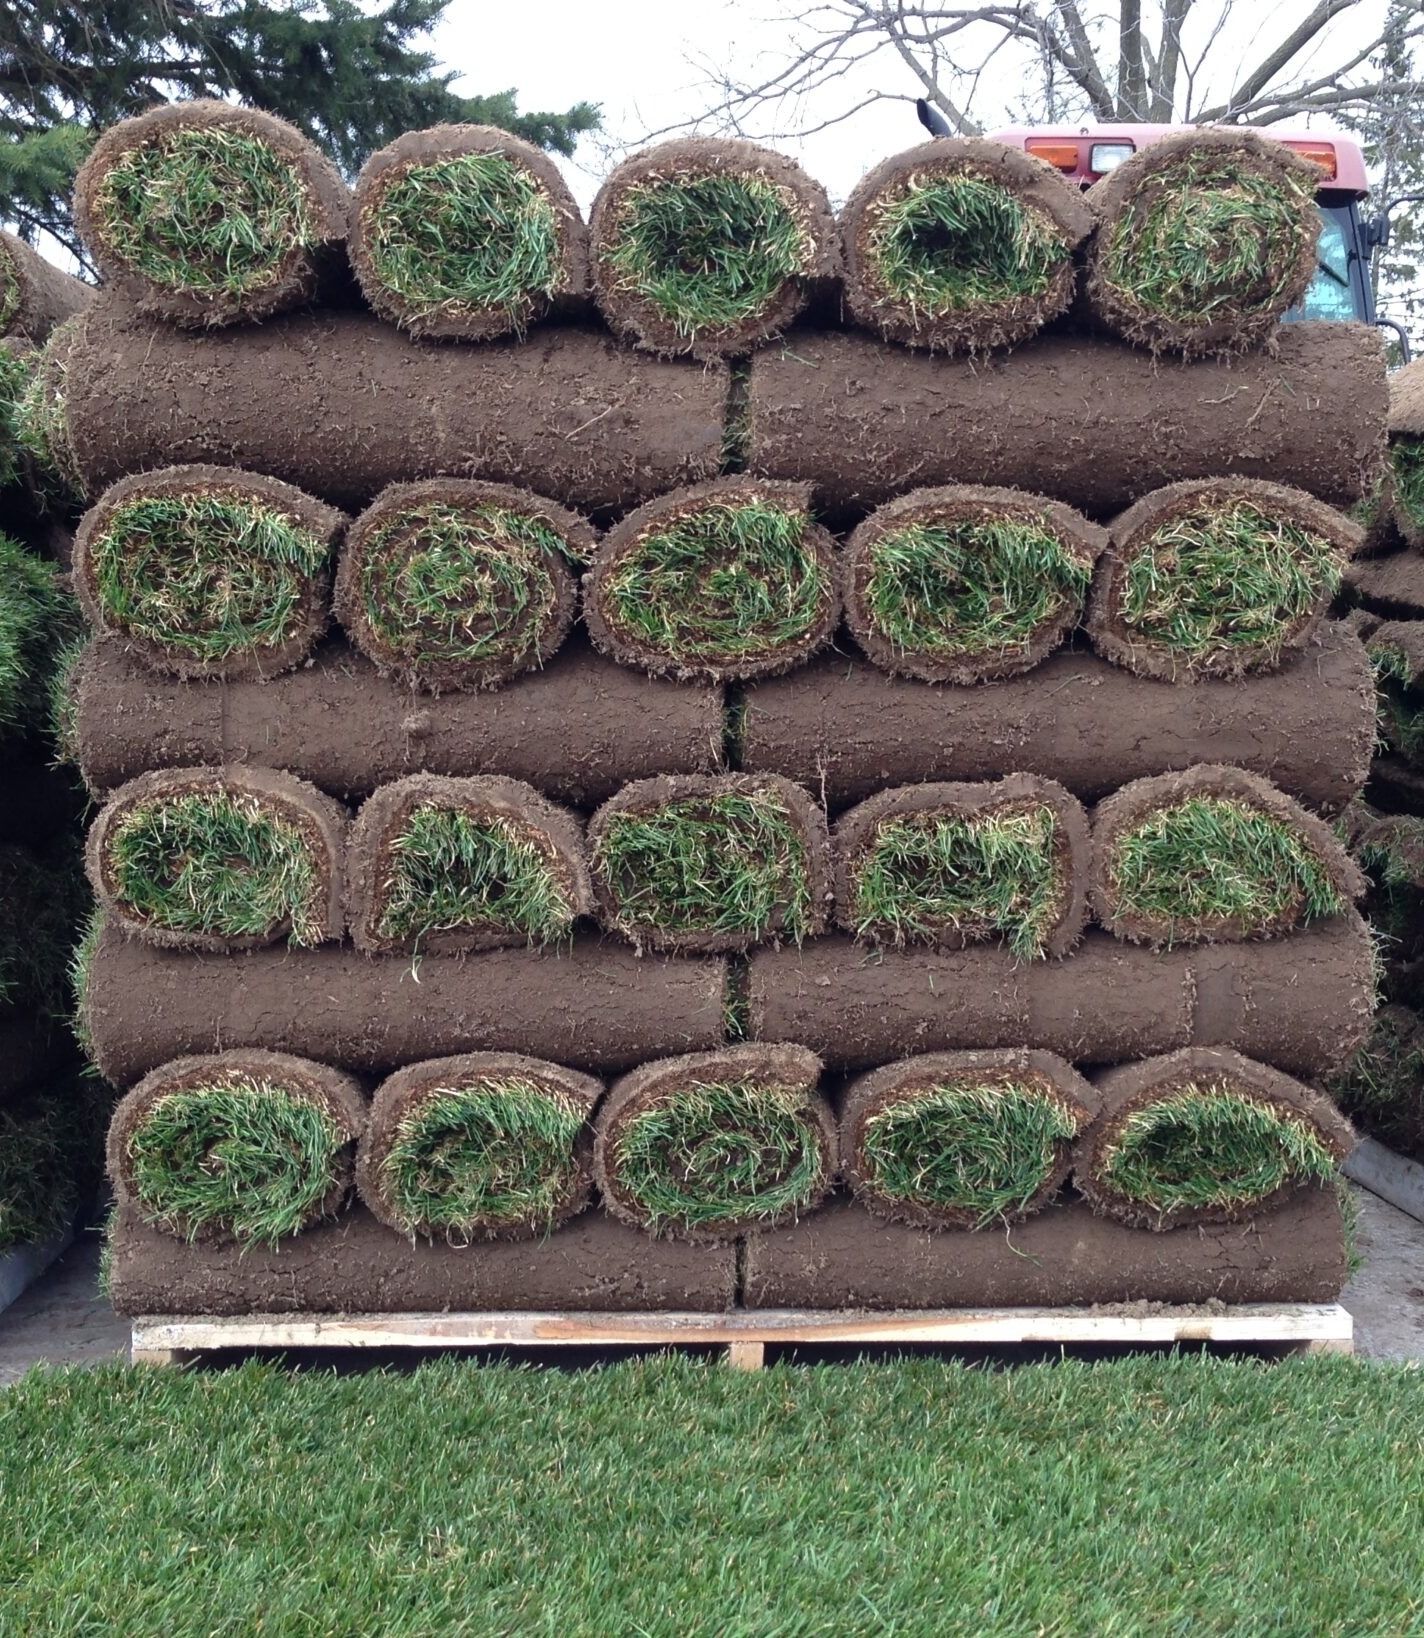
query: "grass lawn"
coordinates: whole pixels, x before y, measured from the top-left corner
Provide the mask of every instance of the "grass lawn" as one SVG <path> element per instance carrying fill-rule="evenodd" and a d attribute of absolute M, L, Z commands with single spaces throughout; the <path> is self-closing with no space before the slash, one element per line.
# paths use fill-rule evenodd
<path fill-rule="evenodd" d="M 577 1373 L 443 1362 L 407 1375 L 286 1374 L 258 1364 L 206 1375 L 114 1368 L 33 1375 L 0 1396 L 0 1631 L 28 1635 L 313 1635 L 582 1634 L 788 1638 L 792 1635 L 1291 1635 L 1424 1634 L 1424 1373 L 1323 1358 L 1280 1365 L 1142 1357 L 1098 1365 L 1063 1364 L 992 1373 L 927 1360 L 743 1374 L 697 1362 L 664 1359 Z"/>

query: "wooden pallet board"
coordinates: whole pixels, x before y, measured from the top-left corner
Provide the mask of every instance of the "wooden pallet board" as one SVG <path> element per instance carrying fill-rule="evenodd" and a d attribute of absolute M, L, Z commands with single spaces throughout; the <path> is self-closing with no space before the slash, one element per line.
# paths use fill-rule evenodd
<path fill-rule="evenodd" d="M 768 1344 L 874 1344 L 1136 1346 L 1205 1342 L 1288 1347 L 1300 1352 L 1353 1352 L 1353 1320 L 1339 1304 L 1252 1304 L 1214 1310 L 1161 1307 L 1142 1313 L 1126 1308 L 1022 1308 L 877 1312 L 865 1311 L 740 1310 L 721 1313 L 484 1312 L 370 1315 L 147 1316 L 133 1320 L 131 1356 L 135 1363 L 173 1364 L 216 1349 L 576 1347 L 722 1346 L 734 1367 L 760 1368 Z"/>

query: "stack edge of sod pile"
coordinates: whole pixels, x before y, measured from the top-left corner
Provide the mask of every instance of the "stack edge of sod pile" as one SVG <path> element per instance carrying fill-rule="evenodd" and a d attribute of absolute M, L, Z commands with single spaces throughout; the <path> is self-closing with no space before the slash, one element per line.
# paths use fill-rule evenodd
<path fill-rule="evenodd" d="M 1375 998 L 1362 875 L 1328 824 L 1363 788 L 1375 729 L 1374 674 L 1359 631 L 1324 617 L 1377 535 L 1344 515 L 1372 486 L 1385 449 L 1386 390 L 1378 338 L 1349 325 L 1279 324 L 1314 267 L 1313 174 L 1283 148 L 1248 133 L 1206 133 L 1157 144 L 1085 196 L 1040 162 L 987 142 L 934 142 L 877 165 L 839 216 L 793 162 L 740 140 L 666 143 L 611 174 L 585 226 L 556 169 L 526 144 L 481 126 L 407 133 L 371 159 L 350 195 L 296 132 L 236 109 L 181 104 L 109 132 L 80 178 L 81 221 L 107 286 L 40 357 L 22 428 L 83 499 L 73 572 L 92 635 L 61 690 L 67 741 L 97 804 L 85 862 L 102 914 L 80 956 L 80 1024 L 120 1102 L 109 1132 L 115 1304 L 126 1314 L 1325 1300 L 1342 1286 L 1347 1252 L 1334 1175 L 1353 1133 L 1317 1086 L 1362 1040 Z"/>

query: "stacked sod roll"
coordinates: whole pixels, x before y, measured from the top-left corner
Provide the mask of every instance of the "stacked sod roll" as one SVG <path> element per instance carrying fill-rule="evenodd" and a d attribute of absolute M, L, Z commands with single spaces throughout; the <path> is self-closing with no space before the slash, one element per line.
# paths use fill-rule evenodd
<path fill-rule="evenodd" d="M 1347 1250 L 1333 1178 L 1352 1131 L 1317 1087 L 1361 1041 L 1375 1000 L 1362 875 L 1330 826 L 1367 779 L 1375 720 L 1373 670 L 1358 631 L 1325 615 L 1372 536 L 1343 512 L 1370 488 L 1385 445 L 1386 386 L 1377 338 L 1350 325 L 1278 324 L 1314 265 L 1311 177 L 1284 148 L 1237 132 L 1162 142 L 1084 197 L 1040 162 L 985 142 L 935 142 L 875 167 L 836 221 L 818 187 L 786 158 L 737 140 L 667 143 L 611 174 L 585 227 L 556 170 L 519 140 L 479 127 L 409 133 L 372 158 L 348 199 L 296 132 L 240 111 L 193 104 L 116 127 L 81 176 L 81 220 L 108 287 L 41 357 L 23 426 L 84 494 L 73 573 L 92 639 L 66 676 L 66 733 L 96 806 L 85 862 L 103 917 L 82 956 L 80 1016 L 99 1071 L 121 1093 L 107 1152 L 118 1199 L 111 1288 L 121 1312 L 713 1309 L 1329 1299 L 1343 1284 Z"/>

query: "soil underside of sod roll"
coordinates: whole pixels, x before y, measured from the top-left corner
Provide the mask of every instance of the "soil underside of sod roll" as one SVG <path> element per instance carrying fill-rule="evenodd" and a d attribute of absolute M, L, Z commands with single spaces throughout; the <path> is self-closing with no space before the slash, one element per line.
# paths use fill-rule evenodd
<path fill-rule="evenodd" d="M 552 327 L 529 338 L 472 348 L 422 346 L 369 314 L 325 310 L 200 336 L 140 321 L 103 301 L 78 319 L 64 386 L 64 426 L 86 494 L 96 495 L 120 476 L 178 462 L 212 461 L 276 476 L 349 511 L 359 510 L 390 484 L 443 473 L 520 485 L 580 510 L 625 507 L 714 474 L 721 464 L 728 375 L 724 367 L 696 369 L 627 351 L 604 334 Z M 171 415 L 153 416 L 154 402 L 173 406 Z"/>
<path fill-rule="evenodd" d="M 60 322 L 86 307 L 93 296 L 92 288 L 56 266 L 11 233 L 0 233 L 0 335 L 23 338 L 39 347 Z"/>
<path fill-rule="evenodd" d="M 1380 339 L 1362 326 L 1317 321 L 1283 326 L 1274 351 L 1194 364 L 1177 363 L 1122 345 L 1074 337 L 1040 337 L 1001 357 L 954 362 L 848 334 L 799 333 L 753 356 L 750 384 L 750 470 L 766 476 L 811 481 L 821 509 L 837 516 L 864 511 L 911 487 L 956 483 L 1002 485 L 1051 496 L 1100 520 L 1119 512 L 1149 491 L 1177 481 L 1229 473 L 1294 485 L 1336 506 L 1357 502 L 1382 455 L 1388 399 Z"/>
<path fill-rule="evenodd" d="M 189 1246 L 145 1226 L 130 1210 L 119 1213 L 112 1242 L 110 1300 L 120 1314 L 187 1313 L 191 1314 L 475 1312 L 496 1310 L 626 1312 L 669 1310 L 719 1311 L 732 1307 L 736 1294 L 736 1247 L 657 1240 L 600 1212 L 585 1212 L 546 1238 L 454 1245 L 407 1239 L 382 1226 L 363 1208 L 353 1208 L 334 1223 L 318 1225 L 273 1251 L 217 1245 Z"/>
<path fill-rule="evenodd" d="M 576 918 L 591 914 L 593 906 L 581 826 L 575 815 L 546 801 L 527 784 L 494 776 L 464 781 L 418 774 L 379 790 L 364 806 L 349 836 L 349 915 L 352 937 L 359 948 L 446 954 L 514 946 L 559 944 L 571 939 Z"/>
<path fill-rule="evenodd" d="M 712 771 L 719 765 L 723 726 L 720 689 L 649 678 L 590 652 L 586 643 L 572 641 L 542 669 L 524 674 L 496 693 L 458 693 L 431 700 L 416 699 L 341 642 L 322 645 L 309 665 L 268 680 L 185 684 L 151 675 L 111 642 L 94 645 L 82 663 L 77 683 L 76 724 L 82 771 L 91 788 L 103 792 L 153 767 L 246 763 L 279 766 L 346 801 L 362 799 L 379 786 L 418 770 L 458 777 L 496 772 L 528 782 L 553 799 L 591 808 L 627 783 L 659 773 Z"/>
<path fill-rule="evenodd" d="M 1079 939 L 1087 916 L 1089 841 L 1086 817 L 1077 801 L 1061 785 L 1016 773 L 991 784 L 908 786 L 882 793 L 842 816 L 833 838 L 837 918 L 843 929 L 872 944 L 933 943 L 948 949 L 999 937 L 1019 959 L 1064 955 Z"/>
<path fill-rule="evenodd" d="M 1374 965 L 1369 930 L 1354 912 L 1278 940 L 1153 951 L 1090 930 L 1075 953 L 1062 961 L 1019 965 L 1008 951 L 983 947 L 957 952 L 888 949 L 871 954 L 843 937 L 823 938 L 796 948 L 758 950 L 750 956 L 749 1032 L 754 1039 L 796 1041 L 818 1053 L 832 1070 L 864 1070 L 914 1053 L 1021 1046 L 1027 1041 L 1077 1063 L 1115 1064 L 1195 1045 L 1228 1047 L 1293 1074 L 1317 1077 L 1346 1060 L 1367 1029 L 1374 1002 Z"/>
<path fill-rule="evenodd" d="M 1311 807 L 1328 813 L 1342 808 L 1366 781 L 1376 733 L 1373 671 L 1358 636 L 1328 621 L 1311 647 L 1285 660 L 1279 672 L 1242 679 L 1207 679 L 1188 689 L 1143 679 L 1086 652 L 1065 652 L 1049 657 L 1029 675 L 978 688 L 933 687 L 888 675 L 870 663 L 838 656 L 816 660 L 795 674 L 748 686 L 741 723 L 742 766 L 749 770 L 780 773 L 822 795 L 833 812 L 888 787 L 928 780 L 986 780 L 1026 767 L 1061 783 L 1082 799 L 1099 798 L 1129 780 L 1212 760 L 1256 770 Z"/>
<path fill-rule="evenodd" d="M 1170 486 L 1144 498 L 1112 523 L 1112 549 L 1099 567 L 1085 624 L 1094 646 L 1107 657 L 1142 674 L 1174 681 L 1276 668 L 1285 651 L 1302 646 L 1318 626 L 1342 582 L 1348 560 L 1364 545 L 1360 528 L 1306 494 L 1279 486 L 1224 479 Z"/>
<path fill-rule="evenodd" d="M 745 1247 L 744 1303 L 749 1308 L 910 1309 L 1165 1303 L 1326 1302 L 1336 1300 L 1348 1277 L 1345 1236 L 1334 1189 L 1308 1189 L 1248 1223 L 1209 1225 L 1157 1236 L 1100 1218 L 1073 1196 L 1004 1231 L 927 1230 L 878 1220 L 855 1201 L 836 1202 L 793 1226 L 750 1236 Z"/>
<path fill-rule="evenodd" d="M 800 939 L 823 929 L 831 891 L 829 843 L 822 814 L 804 790 L 776 777 L 731 775 L 668 777 L 631 784 L 596 813 L 589 825 L 588 848 L 599 915 L 605 927 L 646 948 L 709 952 L 743 950 L 764 939 Z"/>
<path fill-rule="evenodd" d="M 1059 644 L 1080 618 L 1095 563 L 1107 544 L 1106 534 L 1067 506 L 1004 489 L 954 486 L 915 491 L 877 510 L 851 536 L 841 560 L 841 578 L 848 626 L 866 655 L 886 670 L 932 682 L 974 683 L 1029 671 Z"/>
<path fill-rule="evenodd" d="M 972 140 L 926 143 L 882 161 L 859 182 L 840 214 L 847 306 L 855 320 L 895 342 L 950 351 L 980 352 L 1017 343 L 1066 310 L 1077 286 L 1073 251 L 1092 229 L 1094 217 L 1074 187 L 1049 166 L 1001 143 Z"/>
<path fill-rule="evenodd" d="M 472 1051 L 521 1051 L 590 1073 L 616 1072 L 668 1053 L 720 1047 L 725 1030 L 725 964 L 719 960 L 642 958 L 620 944 L 583 938 L 558 955 L 518 949 L 458 958 L 373 957 L 336 945 L 293 953 L 275 947 L 230 955 L 198 955 L 147 948 L 106 928 L 89 963 L 85 1016 L 102 1074 L 124 1086 L 171 1058 L 228 1047 L 261 1046 L 309 1057 L 358 1074 L 386 1073 L 417 1060 Z"/>
<path fill-rule="evenodd" d="M 437 480 L 391 487 L 348 530 L 336 581 L 335 611 L 350 640 L 383 672 L 411 685 L 436 691 L 494 686 L 543 663 L 561 648 L 572 624 L 578 599 L 574 567 L 591 557 L 597 537 L 581 518 L 531 493 L 506 486 L 455 480 Z"/>
<path fill-rule="evenodd" d="M 1353 561 L 1346 572 L 1345 582 L 1350 598 L 1367 609 L 1383 615 L 1412 619 L 1424 619 L 1424 553 L 1405 549 L 1387 556 Z"/>

